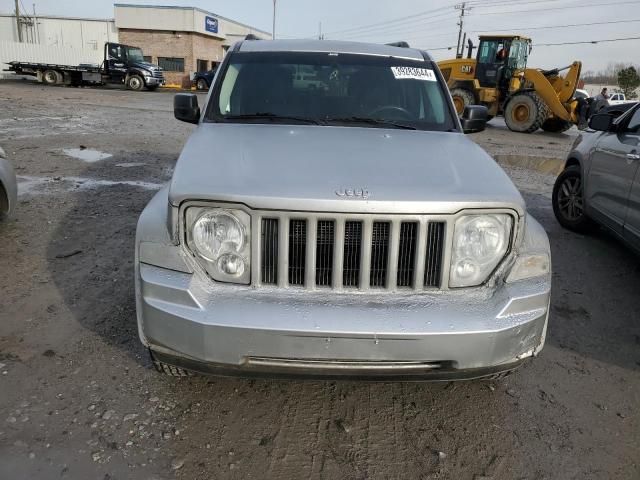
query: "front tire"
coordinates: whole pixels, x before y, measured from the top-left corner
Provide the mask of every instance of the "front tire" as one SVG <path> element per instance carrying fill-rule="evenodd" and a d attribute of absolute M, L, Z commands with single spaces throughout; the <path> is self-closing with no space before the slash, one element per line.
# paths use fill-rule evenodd
<path fill-rule="evenodd" d="M 204 90 L 208 90 L 209 87 L 206 80 L 202 78 L 201 78 L 196 81 L 196 89 L 199 90 L 203 91 Z"/>
<path fill-rule="evenodd" d="M 168 376 L 177 377 L 187 377 L 195 375 L 188 370 L 178 367 L 162 362 L 156 358 L 152 350 L 148 350 L 152 361 L 157 372 L 164 374 Z"/>
<path fill-rule="evenodd" d="M 581 167 L 576 164 L 565 169 L 560 175 L 556 181 L 553 191 L 552 201 L 554 213 L 558 221 L 563 227 L 575 232 L 582 233 L 586 233 L 591 230 L 593 226 L 592 222 L 585 213 L 584 191 Z"/>
<path fill-rule="evenodd" d="M 126 83 L 127 88 L 131 90 L 138 91 L 142 90 L 144 87 L 144 81 L 142 77 L 138 75 L 132 75 L 127 78 Z"/>
<path fill-rule="evenodd" d="M 456 110 L 456 111 L 459 116 L 463 114 L 465 107 L 477 104 L 474 93 L 467 89 L 463 88 L 455 88 L 451 90 L 451 94 Z"/>
<path fill-rule="evenodd" d="M 539 129 L 547 119 L 548 115 L 548 108 L 543 100 L 534 92 L 525 92 L 514 95 L 507 103 L 504 114 L 507 127 L 512 131 L 522 133 L 533 133 Z"/>

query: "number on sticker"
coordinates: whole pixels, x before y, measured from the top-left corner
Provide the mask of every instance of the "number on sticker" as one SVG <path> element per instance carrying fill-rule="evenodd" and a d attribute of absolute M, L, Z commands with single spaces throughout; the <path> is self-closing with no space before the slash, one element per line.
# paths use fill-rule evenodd
<path fill-rule="evenodd" d="M 429 81 L 436 82 L 437 80 L 434 71 L 430 69 L 411 67 L 391 67 L 395 79 L 409 79 L 425 81 Z"/>

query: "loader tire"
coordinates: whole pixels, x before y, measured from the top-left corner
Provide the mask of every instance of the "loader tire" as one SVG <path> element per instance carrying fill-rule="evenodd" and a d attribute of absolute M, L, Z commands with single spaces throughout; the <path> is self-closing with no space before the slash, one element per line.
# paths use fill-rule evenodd
<path fill-rule="evenodd" d="M 463 114 L 465 107 L 477 104 L 474 93 L 467 89 L 463 88 L 455 88 L 451 90 L 451 95 L 457 112 L 459 116 Z"/>
<path fill-rule="evenodd" d="M 541 127 L 545 132 L 556 133 L 562 133 L 570 129 L 573 125 L 571 122 L 563 120 L 554 116 L 553 118 L 549 118 L 543 123 Z"/>
<path fill-rule="evenodd" d="M 527 92 L 514 95 L 507 103 L 504 113 L 506 126 L 512 131 L 523 133 L 532 133 L 538 130 L 548 118 L 548 108 L 543 100 L 534 92 Z"/>

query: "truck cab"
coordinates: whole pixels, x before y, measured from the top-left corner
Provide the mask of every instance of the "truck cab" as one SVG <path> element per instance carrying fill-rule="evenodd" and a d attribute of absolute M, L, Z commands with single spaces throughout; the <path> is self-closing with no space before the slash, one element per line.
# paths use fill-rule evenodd
<path fill-rule="evenodd" d="M 104 53 L 104 71 L 109 83 L 120 83 L 125 84 L 128 89 L 135 90 L 140 90 L 143 88 L 150 90 L 155 90 L 159 86 L 164 84 L 164 76 L 160 67 L 146 61 L 141 48 L 115 43 L 106 43 Z"/>
<path fill-rule="evenodd" d="M 481 36 L 477 57 L 477 78 L 481 87 L 490 88 L 497 88 L 502 98 L 508 93 L 509 85 L 515 71 L 526 69 L 528 57 L 531 47 L 531 40 L 525 37 L 515 36 Z"/>

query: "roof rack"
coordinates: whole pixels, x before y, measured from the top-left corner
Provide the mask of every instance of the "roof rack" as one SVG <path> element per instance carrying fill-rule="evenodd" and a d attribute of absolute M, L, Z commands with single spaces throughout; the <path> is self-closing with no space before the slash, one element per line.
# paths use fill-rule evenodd
<path fill-rule="evenodd" d="M 386 44 L 386 45 L 395 47 L 404 48 L 410 48 L 410 46 L 408 42 L 404 41 L 400 41 L 398 42 L 394 42 Z"/>
<path fill-rule="evenodd" d="M 255 35 L 250 33 L 251 34 L 246 35 L 245 40 L 251 41 L 256 40 L 260 40 L 260 38 Z"/>

